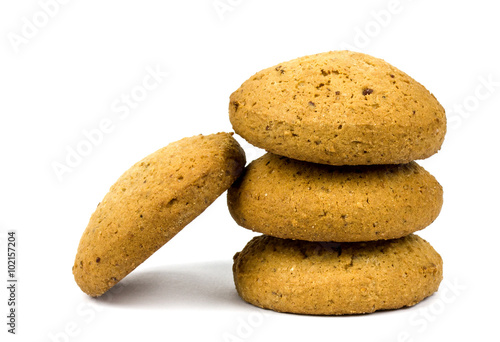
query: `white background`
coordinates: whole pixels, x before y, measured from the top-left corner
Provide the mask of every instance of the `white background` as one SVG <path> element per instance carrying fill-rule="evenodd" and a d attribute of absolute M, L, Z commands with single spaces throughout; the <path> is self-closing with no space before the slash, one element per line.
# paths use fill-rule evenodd
<path fill-rule="evenodd" d="M 0 340 L 39 341 L 145 340 L 150 341 L 297 341 L 312 340 L 429 341 L 498 338 L 498 249 L 499 227 L 498 134 L 500 99 L 499 11 L 494 1 L 386 1 L 298 1 L 224 0 L 162 1 L 154 0 L 66 1 L 43 11 L 40 0 L 3 1 L 0 6 L 0 269 L 6 269 L 6 231 L 17 230 L 19 242 L 18 336 L 7 335 L 7 271 L 0 271 Z M 424 84 L 446 108 L 449 122 L 448 133 L 441 152 L 420 163 L 438 179 L 445 189 L 445 201 L 440 217 L 419 235 L 430 241 L 444 259 L 445 278 L 438 293 L 413 308 L 349 317 L 321 317 L 281 314 L 259 309 L 240 301 L 235 291 L 231 273 L 232 257 L 255 234 L 237 226 L 227 211 L 225 194 L 162 249 L 134 271 L 106 299 L 94 300 L 82 293 L 73 280 L 71 270 L 79 239 L 94 209 L 116 179 L 131 165 L 159 148 L 183 137 L 231 130 L 227 112 L 229 95 L 244 81 L 259 70 L 299 56 L 349 47 L 384 59 Z M 102 140 L 59 179 L 53 169 L 54 162 L 64 163 L 69 150 L 86 143 L 84 131 L 96 130 L 104 119 L 112 123 L 113 131 L 103 134 Z M 150 90 L 143 92 L 139 89 L 150 68 L 169 72 Z M 116 110 L 122 98 L 132 93 L 138 100 L 128 107 L 130 112 Z M 251 161 L 263 153 L 238 137 Z M 229 6 L 219 14 L 213 4 Z"/>

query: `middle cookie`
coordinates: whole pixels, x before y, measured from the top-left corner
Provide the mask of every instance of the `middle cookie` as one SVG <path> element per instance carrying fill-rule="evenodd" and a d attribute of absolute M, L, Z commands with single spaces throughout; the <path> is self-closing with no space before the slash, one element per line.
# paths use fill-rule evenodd
<path fill-rule="evenodd" d="M 281 238 L 320 241 L 355 242 L 398 238 L 424 228 L 434 221 L 439 214 L 443 200 L 442 188 L 435 178 L 415 162 L 397 165 L 343 166 L 330 166 L 299 161 L 268 153 L 248 165 L 240 179 L 232 185 L 228 192 L 228 204 L 231 215 L 239 225 L 254 231 Z"/>

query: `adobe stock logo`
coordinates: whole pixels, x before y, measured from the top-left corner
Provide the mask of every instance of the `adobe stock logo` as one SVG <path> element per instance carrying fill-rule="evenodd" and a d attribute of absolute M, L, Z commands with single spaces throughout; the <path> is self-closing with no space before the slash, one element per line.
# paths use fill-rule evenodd
<path fill-rule="evenodd" d="M 490 74 L 485 77 L 480 74 L 477 78 L 477 82 L 472 92 L 467 96 L 463 98 L 462 102 L 453 104 L 452 108 L 447 110 L 448 123 L 451 129 L 458 129 L 464 121 L 471 117 L 474 112 L 478 111 L 482 103 L 491 98 L 500 86 L 500 82 L 494 79 L 492 74 Z"/>
<path fill-rule="evenodd" d="M 400 331 L 395 340 L 398 342 L 414 342 L 417 337 L 423 337 L 422 335 L 428 331 L 430 327 L 438 321 L 440 317 L 450 310 L 452 305 L 457 301 L 468 288 L 460 279 L 457 278 L 453 279 L 445 279 L 442 283 L 437 293 L 433 295 L 433 298 L 429 298 L 432 302 L 425 306 L 416 306 L 409 318 L 408 322 L 409 324 L 407 329 Z"/>
<path fill-rule="evenodd" d="M 111 303 L 116 299 L 115 295 L 119 295 L 127 285 L 125 283 L 120 282 L 98 299 L 84 300 L 76 306 L 73 317 L 62 325 L 62 327 L 56 331 L 50 331 L 47 335 L 48 340 L 51 342 L 70 342 L 76 338 L 97 319 L 107 308 L 100 303 Z"/>
<path fill-rule="evenodd" d="M 346 42 L 342 42 L 340 45 L 340 49 L 345 50 L 352 50 L 350 51 L 360 50 L 366 48 L 375 38 L 381 34 L 383 30 L 390 26 L 395 16 L 404 11 L 404 7 L 400 0 L 390 0 L 387 4 L 385 9 L 370 12 L 371 20 L 367 22 L 361 27 L 355 27 L 354 31 L 354 35 L 350 43 Z M 406 2 L 410 2 L 412 0 L 406 0 Z"/>
<path fill-rule="evenodd" d="M 246 318 L 238 317 L 237 324 L 232 331 L 225 331 L 222 335 L 222 342 L 243 342 L 251 338 L 255 331 L 261 328 L 266 322 L 266 318 L 270 316 L 270 313 L 264 310 L 259 310 L 253 312 L 249 314 Z"/>
<path fill-rule="evenodd" d="M 240 6 L 243 1 L 244 0 L 214 0 L 212 4 L 213 7 L 218 16 L 221 21 L 225 20 L 226 13 L 228 13 L 232 12 L 239 6 Z"/>
<path fill-rule="evenodd" d="M 95 127 L 89 130 L 83 129 L 79 140 L 73 144 L 65 146 L 65 156 L 62 161 L 51 161 L 51 167 L 59 182 L 63 181 L 66 174 L 72 173 L 96 148 L 102 144 L 106 136 L 109 136 L 115 129 L 119 122 L 127 119 L 149 96 L 154 91 L 164 82 L 169 73 L 162 70 L 159 64 L 154 67 L 148 66 L 145 67 L 146 73 L 142 78 L 141 82 L 133 87 L 127 92 L 122 93 L 110 103 L 110 109 L 113 114 L 108 115 L 101 119 Z"/>
<path fill-rule="evenodd" d="M 25 16 L 20 19 L 22 23 L 18 33 L 12 32 L 7 33 L 7 37 L 15 53 L 19 52 L 21 46 L 29 43 L 31 39 L 35 38 L 43 28 L 44 28 L 48 25 L 50 21 L 58 15 L 62 5 L 68 4 L 70 0 L 40 0 L 38 2 L 39 10 L 38 10 L 28 17 Z"/>

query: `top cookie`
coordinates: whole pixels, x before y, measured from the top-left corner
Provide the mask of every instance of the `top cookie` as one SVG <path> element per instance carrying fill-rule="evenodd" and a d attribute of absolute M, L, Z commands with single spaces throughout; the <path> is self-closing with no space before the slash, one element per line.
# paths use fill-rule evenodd
<path fill-rule="evenodd" d="M 347 51 L 335 51 L 308 56 L 285 62 L 259 72 L 245 82 L 230 97 L 229 114 L 234 130 L 249 142 L 276 154 L 304 161 L 334 165 L 398 164 L 426 158 L 437 152 L 442 144 L 446 130 L 445 111 L 433 95 L 423 86 L 401 71 L 382 60 L 365 54 Z"/>
<path fill-rule="evenodd" d="M 220 133 L 206 136 L 199 135 L 174 142 L 148 156 L 133 166 L 120 177 L 97 207 L 80 241 L 72 272 L 77 283 L 84 292 L 92 296 L 100 296 L 122 279 L 180 231 L 185 226 L 201 213 L 221 194 L 230 186 L 243 170 L 245 163 L 244 151 L 229 133 Z"/>

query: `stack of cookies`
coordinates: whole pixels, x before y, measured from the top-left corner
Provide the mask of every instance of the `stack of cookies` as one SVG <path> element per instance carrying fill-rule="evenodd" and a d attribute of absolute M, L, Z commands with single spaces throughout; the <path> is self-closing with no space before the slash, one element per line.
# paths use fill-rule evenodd
<path fill-rule="evenodd" d="M 444 109 L 430 92 L 406 74 L 382 60 L 363 54 L 343 50 L 303 57 L 260 71 L 245 82 L 230 96 L 230 119 L 235 131 L 253 145 L 266 149 L 268 153 L 248 165 L 241 176 L 228 190 L 228 204 L 231 214 L 239 225 L 264 234 L 251 240 L 243 250 L 235 255 L 233 271 L 237 291 L 244 300 L 257 306 L 282 312 L 329 315 L 368 313 L 378 310 L 399 308 L 416 304 L 436 291 L 442 279 L 442 259 L 429 243 L 412 233 L 426 227 L 434 221 L 440 212 L 443 196 L 442 188 L 436 179 L 414 161 L 431 156 L 440 149 L 446 130 L 446 119 Z"/>

